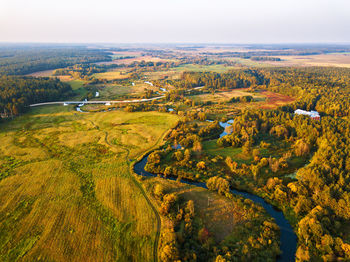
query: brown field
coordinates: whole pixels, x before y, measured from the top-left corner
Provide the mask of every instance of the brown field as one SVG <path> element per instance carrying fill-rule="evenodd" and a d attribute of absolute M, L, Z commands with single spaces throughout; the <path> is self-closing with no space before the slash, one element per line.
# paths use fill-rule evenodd
<path fill-rule="evenodd" d="M 39 77 L 47 77 L 52 76 L 52 74 L 54 70 L 47 70 L 43 71 L 40 71 L 29 74 L 27 74 L 28 76 Z"/>
<path fill-rule="evenodd" d="M 221 91 L 214 94 L 208 93 L 198 95 L 188 96 L 195 101 L 202 101 L 204 102 L 209 101 L 213 101 L 221 103 L 229 101 L 232 97 L 252 96 L 255 100 L 255 102 L 249 103 L 235 103 L 231 106 L 243 109 L 241 108 L 247 108 L 258 107 L 264 109 L 270 109 L 290 103 L 296 100 L 291 97 L 269 91 L 252 92 L 247 88 L 240 89 L 235 89 L 228 91 Z"/>
<path fill-rule="evenodd" d="M 284 61 L 274 62 L 268 61 L 262 63 L 266 64 L 269 64 L 277 66 L 326 66 L 345 67 L 350 68 L 350 55 L 348 54 L 325 54 L 321 55 L 299 56 L 278 56 Z"/>
<path fill-rule="evenodd" d="M 138 57 L 126 59 L 121 59 L 104 62 L 99 62 L 95 64 L 102 64 L 106 65 L 115 64 L 126 64 L 126 65 L 130 64 L 134 62 L 139 62 L 143 61 L 148 62 L 167 62 L 172 60 L 166 59 L 162 59 L 157 57 L 149 56 L 138 56 Z M 130 56 L 135 55 L 132 53 L 130 53 Z M 124 51 L 123 54 L 125 54 Z"/>
<path fill-rule="evenodd" d="M 94 78 L 103 79 L 111 80 L 116 79 L 126 79 L 130 77 L 129 73 L 122 71 L 119 69 L 115 69 L 117 70 L 113 70 L 102 73 L 97 73 L 93 75 Z"/>
<path fill-rule="evenodd" d="M 205 101 L 203 102 L 209 101 L 222 102 L 227 101 L 234 97 L 249 96 L 251 96 L 258 100 L 260 99 L 260 100 L 264 99 L 265 96 L 261 93 L 256 93 L 250 92 L 248 88 L 242 88 L 238 89 L 234 89 L 229 91 L 220 91 L 213 94 L 209 93 L 202 94 L 198 95 L 190 96 L 188 97 L 197 101 Z"/>
<path fill-rule="evenodd" d="M 262 95 L 266 97 L 266 99 L 260 106 L 260 108 L 267 109 L 275 108 L 279 106 L 285 105 L 289 103 L 291 103 L 295 101 L 295 98 L 290 97 L 285 95 L 280 94 L 269 91 L 262 91 L 261 94 Z"/>

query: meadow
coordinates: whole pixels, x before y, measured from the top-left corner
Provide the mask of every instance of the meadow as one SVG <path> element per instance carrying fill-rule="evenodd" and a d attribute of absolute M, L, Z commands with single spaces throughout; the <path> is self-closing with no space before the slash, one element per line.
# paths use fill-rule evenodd
<path fill-rule="evenodd" d="M 184 72 L 182 71 L 201 72 L 206 72 L 210 71 L 213 72 L 222 73 L 233 69 L 237 69 L 237 67 L 230 66 L 226 66 L 222 64 L 214 65 L 202 65 L 190 64 L 186 64 L 173 68 L 177 71 Z"/>
<path fill-rule="evenodd" d="M 153 112 L 127 113 L 119 111 L 86 114 L 74 112 L 70 106 L 66 107 L 50 106 L 36 109 L 11 121 L 1 124 L 0 144 L 0 203 L 0 261 L 85 261 L 150 261 L 154 259 L 153 248 L 156 232 L 155 215 L 130 172 L 130 165 L 134 159 L 160 142 L 163 135 L 177 120 L 176 115 Z"/>
<path fill-rule="evenodd" d="M 106 72 L 93 74 L 93 77 L 99 79 L 113 80 L 116 79 L 125 79 L 129 78 L 130 74 L 119 70 L 111 70 Z"/>

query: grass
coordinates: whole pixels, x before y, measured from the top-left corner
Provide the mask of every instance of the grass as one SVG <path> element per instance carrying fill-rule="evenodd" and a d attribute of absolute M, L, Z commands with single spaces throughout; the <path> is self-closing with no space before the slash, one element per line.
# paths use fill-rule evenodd
<path fill-rule="evenodd" d="M 124 72 L 113 70 L 115 71 L 110 71 L 102 73 L 96 73 L 92 75 L 94 78 L 101 79 L 113 80 L 114 79 L 125 79 L 129 78 L 129 74 L 127 73 L 122 73 Z"/>
<path fill-rule="evenodd" d="M 203 142 L 203 150 L 208 153 L 208 154 L 213 156 L 220 155 L 224 157 L 230 156 L 233 160 L 239 163 L 249 163 L 253 160 L 252 159 L 251 157 L 247 157 L 242 155 L 242 149 L 240 148 L 226 147 L 221 147 L 217 146 L 216 141 L 218 140 L 209 140 L 211 141 L 207 141 Z"/>
<path fill-rule="evenodd" d="M 164 179 L 158 177 L 143 179 L 148 192 L 153 192 L 156 185 L 159 184 L 164 188 L 166 193 L 177 193 L 182 202 L 193 201 L 195 214 L 193 227 L 199 229 L 204 227 L 208 230 L 215 243 L 216 247 L 224 249 L 230 247 L 231 252 L 236 252 L 235 256 L 239 256 L 238 248 L 261 236 L 264 232 L 263 223 L 267 221 L 272 221 L 263 208 L 253 203 L 235 195 L 230 198 L 225 197 L 211 191 L 198 187 Z M 173 222 L 169 216 L 162 216 L 162 230 L 167 231 L 167 229 Z M 175 233 L 181 236 L 184 230 L 180 225 Z M 161 200 L 153 199 L 153 201 L 157 203 L 159 208 Z M 258 252 L 263 253 L 263 249 L 260 245 L 261 250 Z M 271 240 L 277 240 L 276 236 Z M 235 245 L 237 248 L 233 248 Z"/>
<path fill-rule="evenodd" d="M 2 142 L 0 146 L 0 222 L 0 261 L 15 261 L 19 259 L 29 261 L 37 260 L 46 261 L 141 261 L 151 261 L 153 257 L 153 244 L 155 233 L 155 216 L 140 191 L 131 180 L 128 162 L 156 144 L 159 138 L 177 119 L 175 115 L 153 112 L 127 113 L 118 111 L 86 114 L 74 112 L 70 107 L 50 106 L 36 109 L 27 114 L 1 125 L 0 138 Z"/>
<path fill-rule="evenodd" d="M 76 80 L 71 80 L 65 81 L 69 84 L 70 84 L 73 90 L 76 94 L 75 98 L 73 98 L 79 100 L 83 97 L 86 96 L 88 92 L 84 85 L 86 82 L 82 80 L 74 79 Z"/>
<path fill-rule="evenodd" d="M 214 72 L 221 73 L 225 72 L 229 70 L 236 69 L 236 67 L 231 67 L 219 64 L 217 65 L 199 65 L 189 64 L 185 64 L 175 68 L 173 68 L 177 71 L 184 71 L 203 72 L 211 71 Z"/>
<path fill-rule="evenodd" d="M 69 81 L 66 83 L 70 84 L 73 90 L 78 90 L 82 88 L 84 83 L 84 81 L 80 80 L 73 80 Z"/>
<path fill-rule="evenodd" d="M 235 89 L 227 91 L 217 92 L 213 93 L 215 94 L 210 93 L 206 93 L 202 94 L 189 96 L 189 98 L 194 100 L 195 101 L 200 101 L 205 102 L 209 101 L 222 102 L 228 102 L 231 98 L 236 97 L 248 96 L 252 96 L 255 100 L 260 100 L 258 101 L 264 100 L 264 96 L 259 93 L 254 93 L 245 88 L 241 88 L 239 89 Z"/>

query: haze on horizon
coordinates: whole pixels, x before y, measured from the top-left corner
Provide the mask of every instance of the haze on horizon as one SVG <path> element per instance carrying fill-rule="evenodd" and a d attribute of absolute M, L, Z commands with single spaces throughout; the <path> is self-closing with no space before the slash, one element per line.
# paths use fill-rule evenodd
<path fill-rule="evenodd" d="M 84 0 L 63 0 L 59 1 L 43 0 L 3 0 L 0 9 L 0 42 L 46 42 L 69 43 L 196 43 L 318 43 L 350 43 L 349 29 L 350 25 L 350 1 L 346 0 L 281 0 L 219 0 L 215 1 L 205 0 L 127 0 L 102 0 L 98 1 Z"/>

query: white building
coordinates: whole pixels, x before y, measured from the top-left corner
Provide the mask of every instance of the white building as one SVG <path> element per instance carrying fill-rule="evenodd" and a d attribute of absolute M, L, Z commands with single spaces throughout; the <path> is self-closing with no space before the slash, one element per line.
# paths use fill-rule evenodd
<path fill-rule="evenodd" d="M 294 114 L 302 115 L 306 115 L 313 119 L 318 120 L 320 120 L 320 116 L 318 112 L 316 111 L 310 110 L 312 111 L 307 111 L 299 109 L 298 109 L 294 111 Z"/>

